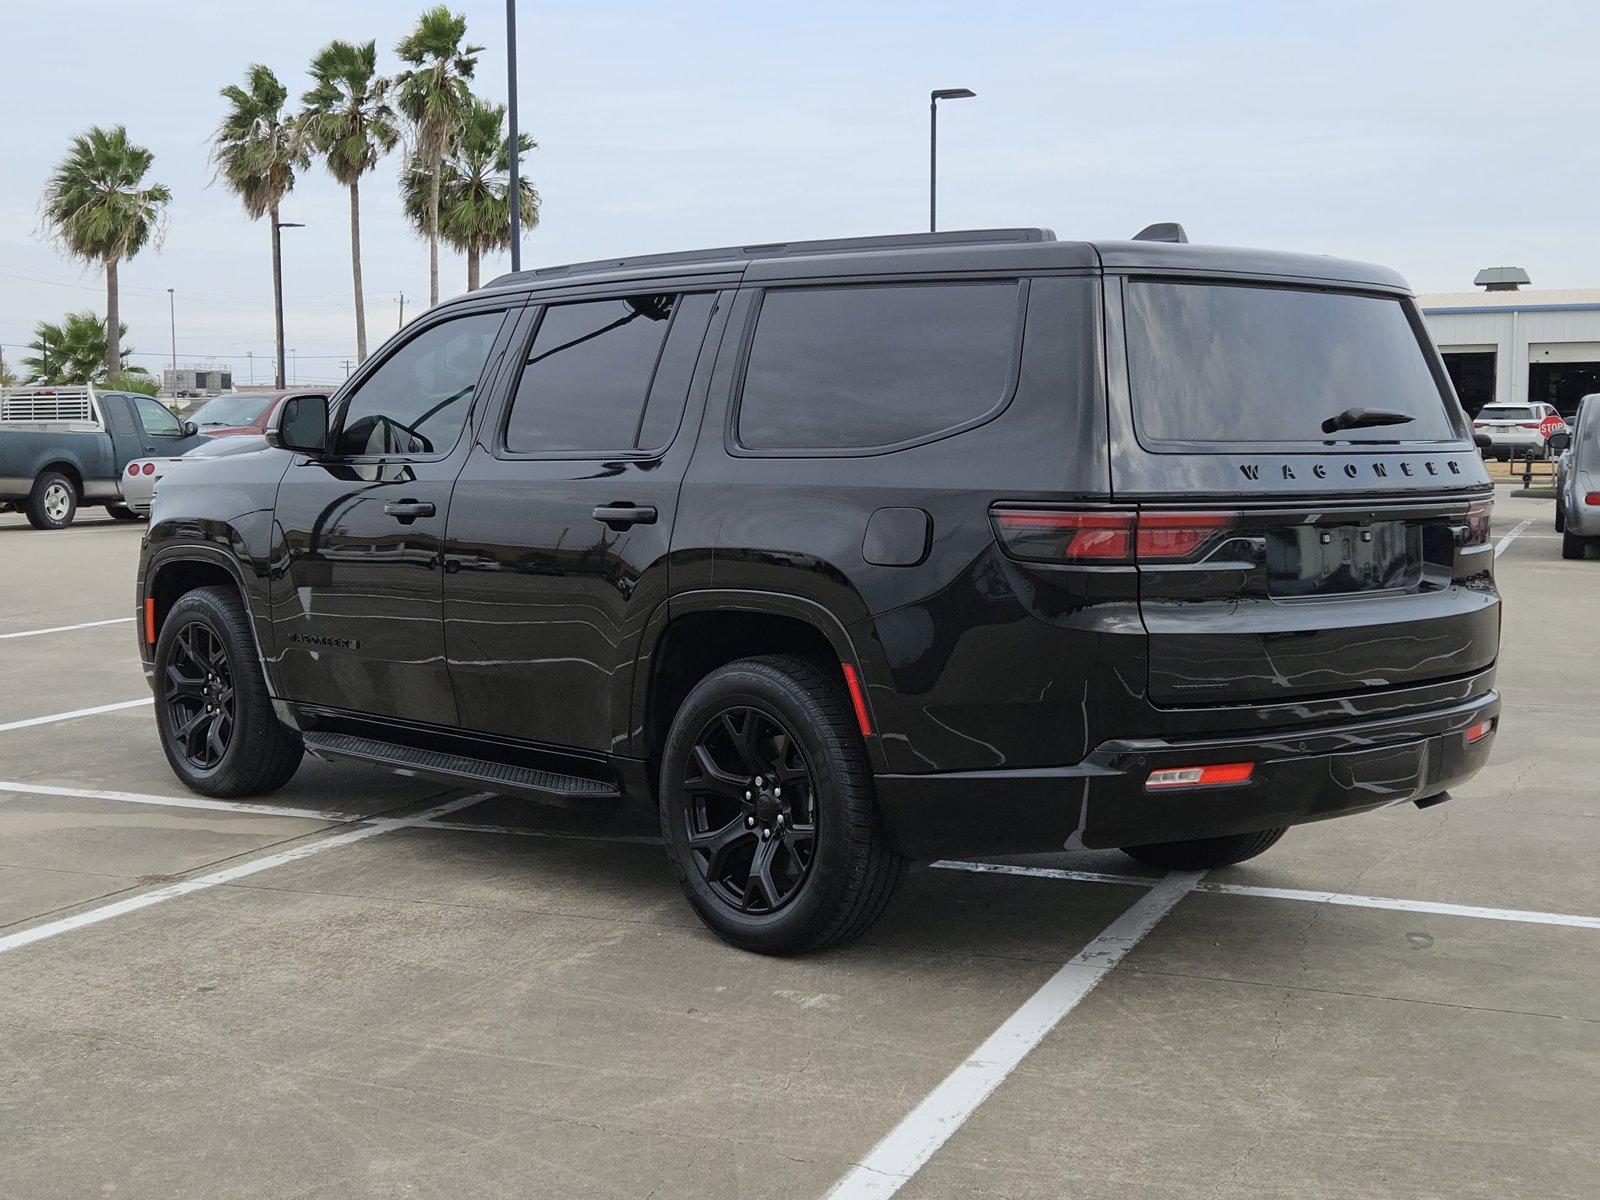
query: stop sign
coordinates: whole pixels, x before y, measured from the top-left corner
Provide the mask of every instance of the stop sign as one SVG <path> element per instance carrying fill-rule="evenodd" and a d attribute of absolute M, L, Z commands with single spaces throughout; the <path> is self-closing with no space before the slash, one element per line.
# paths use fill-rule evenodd
<path fill-rule="evenodd" d="M 1539 430 L 1541 438 L 1546 441 L 1554 434 L 1565 428 L 1565 421 L 1558 416 L 1553 414 L 1545 417 L 1540 423 Z"/>

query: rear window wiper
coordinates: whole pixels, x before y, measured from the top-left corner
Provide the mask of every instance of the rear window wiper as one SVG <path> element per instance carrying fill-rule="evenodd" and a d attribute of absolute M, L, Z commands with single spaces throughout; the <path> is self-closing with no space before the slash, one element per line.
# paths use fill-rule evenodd
<path fill-rule="evenodd" d="M 1322 422 L 1321 429 L 1327 435 L 1341 430 L 1396 425 L 1412 422 L 1416 418 L 1411 414 L 1397 410 L 1376 408 L 1352 407 Z"/>

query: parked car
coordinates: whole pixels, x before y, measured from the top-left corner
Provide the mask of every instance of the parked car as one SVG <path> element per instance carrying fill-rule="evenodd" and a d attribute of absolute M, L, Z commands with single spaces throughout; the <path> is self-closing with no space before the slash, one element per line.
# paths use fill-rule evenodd
<path fill-rule="evenodd" d="M 91 385 L 74 387 L 33 387 L 0 390 L 0 511 L 23 511 L 35 529 L 61 529 L 71 524 L 81 503 L 103 503 L 114 518 L 133 519 L 137 516 L 120 502 L 119 477 L 129 460 L 143 455 L 178 455 L 202 441 L 197 425 L 179 419 L 152 397 L 140 394 L 101 390 Z"/>
<path fill-rule="evenodd" d="M 293 776 L 303 752 L 538 800 L 654 810 L 685 896 L 706 924 L 735 946 L 773 953 L 806 951 L 859 936 L 887 904 L 905 858 L 1116 847 L 1157 868 L 1215 868 L 1259 855 L 1295 824 L 1408 803 L 1437 804 L 1485 763 L 1501 709 L 1494 683 L 1500 616 L 1488 533 L 1492 486 L 1408 288 L 1393 271 L 1324 257 L 1149 241 L 1068 242 L 1044 230 L 1001 230 L 772 245 L 626 259 L 511 274 L 422 316 L 377 351 L 331 400 L 288 399 L 259 454 L 188 463 L 159 489 L 137 580 L 142 652 L 163 749 L 180 781 L 211 796 L 269 793 Z"/>
<path fill-rule="evenodd" d="M 201 432 L 214 437 L 238 433 L 263 434 L 276 405 L 288 394 L 305 394 L 298 391 L 241 392 L 220 395 L 199 406 L 191 417 Z"/>
<path fill-rule="evenodd" d="M 194 419 L 208 439 L 179 456 L 143 458 L 130 461 L 119 478 L 123 506 L 140 517 L 148 517 L 155 487 L 170 471 L 195 458 L 229 457 L 263 448 L 265 426 L 279 405 L 289 396 L 308 395 L 327 397 L 322 393 L 291 390 L 250 396 L 251 404 L 243 408 L 230 407 L 211 414 L 214 422 L 208 426 L 200 420 L 213 405 L 209 404 L 196 412 Z M 250 424 L 237 426 L 223 425 L 220 421 L 241 418 L 250 416 Z"/>
<path fill-rule="evenodd" d="M 1557 465 L 1556 484 L 1556 530 L 1563 534 L 1562 554 L 1565 559 L 1582 559 L 1587 549 L 1600 544 L 1600 393 L 1582 397 L 1574 422 L 1573 433 L 1557 441 L 1566 442 Z"/>
<path fill-rule="evenodd" d="M 1509 460 L 1517 458 L 1543 458 L 1549 455 L 1548 441 L 1553 434 L 1567 431 L 1566 421 L 1552 405 L 1540 402 L 1524 405 L 1497 404 L 1484 406 L 1473 422 L 1473 431 L 1487 435 L 1490 444 L 1484 456 Z"/>

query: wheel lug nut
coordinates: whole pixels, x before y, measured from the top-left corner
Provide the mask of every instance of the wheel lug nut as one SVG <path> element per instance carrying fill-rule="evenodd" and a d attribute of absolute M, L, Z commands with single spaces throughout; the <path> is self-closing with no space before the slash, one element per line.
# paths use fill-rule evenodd
<path fill-rule="evenodd" d="M 771 830 L 769 829 L 763 828 L 761 832 L 761 840 L 765 841 L 770 839 L 771 835 Z"/>
<path fill-rule="evenodd" d="M 774 799 L 781 797 L 781 787 L 774 787 L 773 792 Z"/>
<path fill-rule="evenodd" d="M 779 813 L 776 817 L 776 825 L 780 827 L 784 824 L 784 817 L 782 813 Z"/>
<path fill-rule="evenodd" d="M 747 816 L 745 823 L 748 828 L 753 828 L 756 824 L 756 818 L 753 816 Z"/>
<path fill-rule="evenodd" d="M 760 787 L 764 785 L 764 780 L 761 776 L 757 776 L 754 781 L 755 787 Z"/>
<path fill-rule="evenodd" d="M 750 801 L 754 799 L 753 792 L 747 790 L 744 794 L 744 798 L 746 801 Z"/>

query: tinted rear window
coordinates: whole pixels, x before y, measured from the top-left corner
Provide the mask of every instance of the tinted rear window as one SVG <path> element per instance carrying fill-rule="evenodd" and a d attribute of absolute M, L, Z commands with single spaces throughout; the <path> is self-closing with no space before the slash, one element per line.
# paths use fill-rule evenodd
<path fill-rule="evenodd" d="M 772 290 L 763 298 L 747 366 L 738 419 L 738 442 L 753 449 L 871 449 L 914 440 L 965 425 L 995 410 L 1006 399 L 1016 351 L 1020 284 L 1002 283 L 888 285 Z"/>
<path fill-rule="evenodd" d="M 1130 281 L 1125 290 L 1126 342 L 1136 424 L 1142 439 L 1191 443 L 1280 443 L 1432 441 L 1457 439 L 1444 398 L 1402 304 L 1398 300 L 1281 288 L 1138 281 Z M 1322 433 L 1321 422 L 1354 406 L 1398 410 L 1413 416 L 1409 423 Z"/>
<path fill-rule="evenodd" d="M 1518 421 L 1535 419 L 1536 415 L 1532 408 L 1512 406 L 1487 406 L 1479 412 L 1479 419 L 1488 420 L 1509 420 Z"/>

